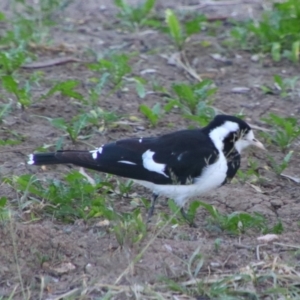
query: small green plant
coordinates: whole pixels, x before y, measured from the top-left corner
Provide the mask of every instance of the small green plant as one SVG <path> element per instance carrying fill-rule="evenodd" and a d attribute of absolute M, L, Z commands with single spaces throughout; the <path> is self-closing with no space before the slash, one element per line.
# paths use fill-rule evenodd
<path fill-rule="evenodd" d="M 203 22 L 207 21 L 204 15 L 200 15 L 182 25 L 179 21 L 176 15 L 171 9 L 167 9 L 165 12 L 165 16 L 167 27 L 168 32 L 169 34 L 172 38 L 176 46 L 180 51 L 182 50 L 187 39 L 187 38 L 193 34 L 198 33 L 201 31 L 203 23 Z"/>
<path fill-rule="evenodd" d="M 47 93 L 43 95 L 40 99 L 45 99 L 51 96 L 56 93 L 60 93 L 63 96 L 73 98 L 78 100 L 82 100 L 83 98 L 82 94 L 81 94 L 74 89 L 81 83 L 79 81 L 75 80 L 67 80 L 65 81 L 56 83 Z"/>
<path fill-rule="evenodd" d="M 128 180 L 124 182 L 120 181 L 118 182 L 118 186 L 120 193 L 122 197 L 128 197 L 128 194 L 131 192 L 133 185 L 134 182 L 132 180 Z"/>
<path fill-rule="evenodd" d="M 252 159 L 249 159 L 248 161 L 248 165 L 247 170 L 243 170 L 243 171 L 239 169 L 237 172 L 237 176 L 242 183 L 250 182 L 251 183 L 256 183 L 260 181 L 261 179 L 259 172 L 259 163 L 256 161 Z"/>
<path fill-rule="evenodd" d="M 291 151 L 286 155 L 285 156 L 282 161 L 278 161 L 278 159 L 274 159 L 271 155 L 267 155 L 267 157 L 270 163 L 272 168 L 277 175 L 280 175 L 288 166 L 293 154 L 293 151 Z"/>
<path fill-rule="evenodd" d="M 2 84 L 5 90 L 10 93 L 14 95 L 17 101 L 23 109 L 28 106 L 32 104 L 30 89 L 31 85 L 27 84 L 23 87 L 20 87 L 20 85 L 16 79 L 11 75 L 4 75 L 6 76 L 2 76 Z"/>
<path fill-rule="evenodd" d="M 266 53 L 270 53 L 272 57 L 275 61 L 279 61 L 282 57 L 286 57 L 295 62 L 299 62 L 300 38 L 300 33 L 298 29 L 300 26 L 300 0 L 288 0 L 281 3 L 278 2 L 273 4 L 273 8 L 271 10 L 264 12 L 260 21 L 248 21 L 234 28 L 231 33 L 233 37 L 237 40 L 242 47 L 246 49 L 250 49 L 254 51 L 261 51 Z"/>
<path fill-rule="evenodd" d="M 76 143 L 83 129 L 87 127 L 89 123 L 88 120 L 88 115 L 86 114 L 82 114 L 72 118 L 72 120 L 68 122 L 66 121 L 62 118 L 57 118 L 53 119 L 44 117 L 50 121 L 51 125 L 58 129 L 59 129 L 67 134 L 73 143 Z M 85 139 L 89 136 L 84 136 L 80 137 Z"/>
<path fill-rule="evenodd" d="M 91 125 L 99 127 L 99 125 L 100 125 L 102 129 L 103 129 L 110 124 L 118 120 L 120 118 L 114 112 L 105 110 L 100 107 L 96 107 L 96 108 L 88 112 L 90 113 L 87 114 L 88 120 L 88 121 Z"/>
<path fill-rule="evenodd" d="M 8 202 L 6 197 L 2 196 L 4 197 L 0 197 L 0 224 L 8 220 L 9 218 L 9 212 L 7 206 L 7 202 Z"/>
<path fill-rule="evenodd" d="M 149 16 L 156 3 L 156 0 L 146 0 L 142 3 L 141 3 L 136 6 L 132 6 L 127 3 L 126 0 L 114 0 L 115 5 L 119 8 L 120 12 L 119 11 L 118 17 L 122 20 L 123 24 L 124 24 L 130 28 L 139 28 L 146 24 L 149 18 Z"/>
<path fill-rule="evenodd" d="M 143 219 L 139 209 L 135 209 L 132 213 L 124 213 L 121 215 L 119 214 L 116 221 L 116 225 L 113 227 L 113 231 L 120 246 L 131 246 L 136 243 L 140 242 L 147 234 L 147 224 Z"/>
<path fill-rule="evenodd" d="M 244 232 L 249 229 L 263 230 L 266 226 L 266 219 L 262 215 L 255 213 L 251 214 L 244 212 L 234 212 L 230 214 L 226 215 L 221 213 L 212 205 L 199 201 L 194 201 L 190 203 L 187 214 L 191 219 L 193 221 L 195 217 L 198 207 L 202 207 L 207 210 L 210 215 L 208 219 L 208 225 L 210 228 L 218 226 L 222 230 L 229 232 L 233 234 L 240 234 Z"/>
<path fill-rule="evenodd" d="M 274 143 L 279 146 L 282 152 L 284 152 L 290 147 L 294 140 L 300 136 L 300 127 L 297 123 L 297 119 L 292 117 L 281 117 L 275 114 L 271 114 L 266 118 L 261 119 L 274 128 L 274 132 L 262 132 L 261 135 L 268 141 Z"/>
<path fill-rule="evenodd" d="M 4 118 L 8 115 L 11 110 L 12 104 L 14 102 L 10 101 L 9 103 L 4 104 L 0 104 L 0 125 L 3 122 Z"/>
<path fill-rule="evenodd" d="M 207 204 L 202 202 L 200 205 L 207 209 L 210 214 L 209 222 L 209 226 L 219 226 L 221 229 L 234 234 L 238 234 L 245 233 L 249 229 L 253 229 L 261 231 L 266 227 L 266 219 L 261 215 L 257 213 L 251 214 L 244 212 L 234 212 L 228 215 L 223 215 L 212 206 L 207 206 Z"/>
<path fill-rule="evenodd" d="M 172 107 L 177 106 L 191 119 L 195 119 L 196 122 L 200 118 L 207 116 L 207 121 L 214 117 L 214 110 L 206 105 L 212 101 L 212 97 L 218 89 L 214 87 L 212 80 L 203 80 L 202 82 L 190 85 L 183 83 L 173 85 L 172 88 L 175 95 L 174 99 L 170 99 L 168 104 L 166 106 L 166 110 L 169 111 Z"/>
<path fill-rule="evenodd" d="M 46 213 L 66 222 L 72 222 L 77 218 L 88 219 L 97 216 L 103 216 L 109 220 L 113 219 L 113 210 L 110 209 L 105 197 L 107 190 L 112 188 L 112 186 L 106 182 L 96 178 L 96 185 L 91 185 L 83 175 L 76 171 L 72 171 L 64 177 L 64 181 L 54 179 L 50 179 L 44 182 L 31 175 L 23 175 L 5 179 L 5 182 L 13 186 L 22 195 L 20 198 L 23 203 L 32 203 L 36 205 L 44 203 L 40 207 Z M 98 192 L 101 188 L 101 197 Z"/>
<path fill-rule="evenodd" d="M 50 30 L 50 26 L 56 25 L 54 21 L 58 19 L 58 13 L 64 10 L 71 2 L 70 0 L 45 0 L 39 1 L 33 5 L 30 4 L 23 0 L 11 1 L 12 3 L 13 16 L 12 19 L 13 29 L 9 32 L 9 36 L 14 38 L 16 43 L 21 40 L 27 42 L 43 43 L 45 42 Z"/>
<path fill-rule="evenodd" d="M 295 86 L 299 79 L 299 76 L 296 76 L 292 78 L 284 78 L 284 79 L 279 75 L 274 75 L 274 80 L 276 88 L 280 91 L 280 96 L 284 98 L 287 97 L 291 97 L 292 99 L 295 93 Z"/>
<path fill-rule="evenodd" d="M 164 113 L 164 112 L 161 107 L 160 103 L 156 103 L 152 108 L 149 107 L 145 104 L 141 104 L 139 108 L 141 112 L 150 122 L 154 128 L 162 117 Z"/>
<path fill-rule="evenodd" d="M 19 47 L 5 51 L 1 51 L 0 54 L 0 65 L 1 63 L 0 75 L 1 77 L 6 75 L 7 76 L 12 76 L 16 70 L 18 70 L 28 59 L 28 54 L 22 45 L 19 45 Z"/>
<path fill-rule="evenodd" d="M 129 63 L 130 56 L 123 54 L 111 54 L 108 58 L 104 59 L 100 59 L 97 63 L 90 64 L 89 69 L 96 72 L 101 72 L 102 76 L 94 92 L 95 93 L 92 99 L 96 100 L 103 88 L 105 84 L 109 84 L 109 92 L 102 97 L 107 98 L 122 88 L 124 84 L 125 77 L 131 73 L 131 67 Z"/>

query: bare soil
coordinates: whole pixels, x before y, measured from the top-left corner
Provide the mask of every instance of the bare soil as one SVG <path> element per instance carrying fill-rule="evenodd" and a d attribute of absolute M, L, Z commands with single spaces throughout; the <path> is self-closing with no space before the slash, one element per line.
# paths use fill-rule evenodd
<path fill-rule="evenodd" d="M 85 299 L 100 299 L 111 286 L 121 286 L 114 299 L 132 299 L 137 292 L 133 292 L 132 287 L 147 284 L 154 286 L 164 277 L 187 280 L 187 261 L 199 246 L 205 261 L 198 278 L 220 274 L 233 274 L 260 260 L 272 262 L 275 258 L 290 266 L 297 266 L 299 257 L 290 248 L 275 244 L 265 244 L 258 258 L 257 247 L 259 233 L 247 233 L 239 237 L 216 231 L 212 232 L 205 229 L 206 212 L 200 210 L 196 219 L 199 228 L 191 228 L 185 225 L 167 229 L 156 238 L 135 265 L 118 281 L 119 277 L 156 233 L 150 226 L 147 238 L 137 245 L 128 245 L 120 248 L 114 236 L 109 234 L 107 228 L 96 226 L 97 220 L 88 224 L 81 222 L 72 225 L 45 218 L 35 222 L 29 219 L 26 209 L 14 213 L 11 222 L 0 225 L 0 296 L 8 296 L 16 289 L 15 299 L 23 299 L 21 281 L 28 299 L 63 299 L 58 296 L 78 288 L 75 300 L 85 288 L 92 287 Z M 40 46 L 34 51 L 39 61 L 72 55 L 83 61 L 91 58 L 87 54 L 88 48 L 101 56 L 117 48 L 125 52 L 137 51 L 138 55 L 131 59 L 133 74 L 154 80 L 166 88 L 175 82 L 194 82 L 192 78 L 184 71 L 171 64 L 162 55 L 169 57 L 176 51 L 167 35 L 157 31 L 145 29 L 135 32 L 124 29 L 116 16 L 117 11 L 112 1 L 76 0 L 57 16 L 58 25 L 51 29 L 51 48 Z M 285 116 L 298 115 L 300 108 L 299 99 L 285 100 L 278 95 L 264 95 L 258 86 L 262 84 L 271 85 L 275 74 L 291 77 L 298 75 L 299 67 L 287 62 L 275 63 L 267 59 L 257 62 L 252 62 L 250 53 L 223 48 L 221 43 L 228 26 L 224 21 L 216 37 L 208 36 L 205 31 L 191 38 L 185 48 L 187 58 L 196 72 L 205 78 L 212 78 L 219 89 L 213 106 L 231 115 L 242 110 L 252 125 L 268 128 L 260 119 L 272 112 Z M 280 219 L 285 229 L 277 242 L 288 245 L 299 245 L 300 188 L 296 183 L 275 175 L 268 164 L 264 153 L 251 150 L 243 156 L 242 170 L 247 170 L 247 157 L 253 157 L 260 162 L 260 173 L 267 179 L 265 184 L 258 190 L 249 183 L 244 184 L 236 180 L 230 184 L 201 199 L 216 206 L 222 212 L 229 213 L 235 211 L 258 212 L 267 217 L 270 226 Z M 71 169 L 66 166 L 47 168 L 46 172 L 39 168 L 28 167 L 26 163 L 28 154 L 43 144 L 54 144 L 62 133 L 51 126 L 48 121 L 36 116 L 44 116 L 52 118 L 62 117 L 69 120 L 81 110 L 72 99 L 55 95 L 45 101 L 37 103 L 22 111 L 15 107 L 0 126 L 1 139 L 11 138 L 12 131 L 23 136 L 22 145 L 0 148 L 0 173 L 2 177 L 35 172 L 39 178 L 63 175 Z M 139 124 L 107 129 L 103 132 L 94 134 L 88 142 L 96 147 L 109 141 L 132 136 L 149 136 L 186 128 L 190 123 L 175 112 L 166 115 L 154 129 L 139 112 L 139 104 L 144 103 L 150 106 L 162 101 L 160 94 L 150 94 L 142 101 L 136 94 L 134 85 L 129 85 L 128 90 L 111 95 L 108 99 L 99 99 L 99 106 L 105 110 L 112 111 L 126 120 L 132 115 L 141 119 Z M 75 62 L 40 69 L 46 73 L 44 85 L 33 92 L 38 96 L 58 80 L 77 79 L 82 81 L 81 92 L 86 93 L 85 86 L 89 84 L 88 79 L 93 75 L 84 63 Z M 209 17 L 233 17 L 239 19 L 247 17 L 250 9 L 257 16 L 261 11 L 260 3 L 254 2 L 235 5 L 207 5 L 197 9 Z M 183 11 L 183 7 L 192 7 L 193 1 L 163 1 L 157 0 L 156 13 L 162 15 L 166 8 Z M 293 157 L 290 166 L 284 173 L 299 177 L 299 145 L 295 144 Z M 17 191 L 1 182 L 0 196 L 5 196 L 14 204 L 21 200 Z M 284 156 L 274 145 L 268 145 L 268 154 L 281 161 Z M 64 149 L 87 149 L 87 145 L 74 145 L 65 137 Z M 126 199 L 119 199 L 120 203 L 116 207 L 121 211 L 131 209 Z M 210 53 L 219 53 L 227 58 L 226 62 L 217 61 L 210 57 Z M 232 93 L 234 87 L 249 87 L 248 93 Z M 138 196 L 149 197 L 149 192 L 137 187 Z M 162 200 L 156 211 L 169 211 Z M 0 5 L 9 15 L 9 4 L 5 1 Z M 212 47 L 201 47 L 201 41 L 211 41 Z M 37 70 L 23 69 L 24 77 Z M 147 69 L 155 69 L 155 74 L 142 73 Z M 220 248 L 216 249 L 216 239 L 221 239 Z"/>

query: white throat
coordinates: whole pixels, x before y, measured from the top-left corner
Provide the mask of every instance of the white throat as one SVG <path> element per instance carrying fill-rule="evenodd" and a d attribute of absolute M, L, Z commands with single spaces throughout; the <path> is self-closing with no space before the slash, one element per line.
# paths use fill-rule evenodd
<path fill-rule="evenodd" d="M 220 151 L 222 151 L 224 146 L 224 140 L 231 132 L 235 132 L 239 130 L 239 126 L 237 123 L 229 121 L 226 121 L 224 124 L 212 130 L 209 134 L 209 136 L 213 142 L 216 148 Z"/>

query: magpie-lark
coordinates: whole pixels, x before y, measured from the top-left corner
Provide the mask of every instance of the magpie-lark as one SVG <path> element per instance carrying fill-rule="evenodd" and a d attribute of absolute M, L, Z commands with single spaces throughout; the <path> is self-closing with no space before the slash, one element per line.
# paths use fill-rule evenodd
<path fill-rule="evenodd" d="M 187 200 L 206 193 L 219 187 L 235 176 L 240 164 L 240 155 L 243 149 L 251 145 L 264 149 L 263 144 L 256 140 L 250 126 L 245 122 L 237 117 L 226 115 L 217 115 L 208 126 L 201 129 L 183 130 L 155 137 L 125 139 L 106 144 L 92 151 L 71 151 L 66 150 L 49 153 L 36 153 L 30 155 L 28 164 L 37 165 L 62 164 L 71 164 L 132 179 L 136 182 L 152 190 L 153 195 L 151 207 L 148 213 L 148 219 L 152 216 L 156 200 L 159 195 L 172 198 L 181 209 L 183 216 L 187 219 L 183 207 Z"/>

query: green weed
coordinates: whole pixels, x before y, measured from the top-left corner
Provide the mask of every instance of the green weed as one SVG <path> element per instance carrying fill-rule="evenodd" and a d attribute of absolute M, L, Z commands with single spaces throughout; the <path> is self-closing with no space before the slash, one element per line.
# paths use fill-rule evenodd
<path fill-rule="evenodd" d="M 130 56 L 123 54 L 112 54 L 106 59 L 100 59 L 97 63 L 89 64 L 89 69 L 96 72 L 100 72 L 102 75 L 100 82 L 100 91 L 102 90 L 104 83 L 109 82 L 110 84 L 110 92 L 103 97 L 106 98 L 113 94 L 120 89 L 121 89 L 124 83 L 125 76 L 131 74 L 131 67 L 129 63 Z"/>
<path fill-rule="evenodd" d="M 67 134 L 73 143 L 77 143 L 80 133 L 81 135 L 82 130 L 88 126 L 88 115 L 86 114 L 82 114 L 71 118 L 73 119 L 68 122 L 66 121 L 62 118 L 54 118 L 56 119 L 46 118 L 50 121 L 51 125 Z M 87 134 L 86 136 L 82 136 L 81 138 L 85 139 L 89 137 Z"/>
<path fill-rule="evenodd" d="M 251 183 L 256 183 L 262 181 L 260 180 L 264 180 L 260 177 L 259 170 L 260 166 L 258 162 L 254 160 L 250 159 L 248 161 L 248 165 L 247 170 L 238 170 L 237 172 L 237 176 L 242 183 L 250 182 Z"/>
<path fill-rule="evenodd" d="M 6 179 L 5 181 L 14 187 L 22 196 L 22 202 L 28 202 L 39 203 L 41 200 L 44 204 L 43 209 L 45 213 L 58 219 L 68 222 L 72 222 L 76 219 L 80 218 L 85 220 L 96 216 L 103 216 L 111 220 L 111 213 L 105 200 L 107 188 L 112 188 L 112 186 L 105 182 L 103 182 L 98 178 L 95 186 L 91 185 L 83 175 L 76 171 L 72 171 L 64 177 L 64 181 L 56 179 L 48 179 L 44 182 L 31 175 L 24 175 Z M 101 189 L 101 195 L 100 197 L 97 190 Z"/>
<path fill-rule="evenodd" d="M 39 1 L 33 5 L 27 3 L 27 1 L 21 0 L 12 0 L 11 3 L 12 9 L 14 14 L 12 20 L 12 29 L 9 33 L 10 37 L 14 38 L 16 42 L 21 40 L 27 42 L 31 41 L 37 43 L 44 43 L 46 39 L 49 34 L 50 26 L 56 25 L 54 20 L 58 18 L 58 13 L 61 13 L 73 0 L 65 0 L 61 1 L 57 0 L 43 0 Z"/>
<path fill-rule="evenodd" d="M 75 89 L 80 83 L 79 81 L 75 80 L 67 80 L 65 81 L 56 83 L 48 92 L 41 97 L 41 99 L 45 99 L 51 96 L 56 93 L 60 93 L 63 96 L 73 98 L 79 100 L 83 100 L 83 95 L 75 90 Z"/>
<path fill-rule="evenodd" d="M 118 221 L 117 219 L 116 224 L 113 228 L 113 231 L 119 244 L 121 247 L 125 245 L 130 246 L 141 241 L 145 237 L 147 233 L 147 224 L 143 219 L 139 209 L 135 209 L 132 213 L 124 213 L 118 216 Z"/>
<path fill-rule="evenodd" d="M 1 198 L 0 196 L 0 223 L 2 223 L 8 220 L 9 218 L 9 210 L 8 212 L 7 204 L 8 202 L 6 197 L 2 196 Z"/>
<path fill-rule="evenodd" d="M 294 98 L 296 89 L 296 83 L 298 82 L 299 78 L 299 76 L 297 76 L 290 78 L 283 78 L 279 75 L 274 75 L 274 82 L 276 87 L 279 91 L 280 92 L 280 96 L 284 98 L 289 97 Z"/>
<path fill-rule="evenodd" d="M 12 178 L 6 178 L 5 182 L 9 184 L 15 188 L 21 196 L 21 208 L 30 206 L 32 213 L 31 218 L 36 220 L 36 215 L 44 214 L 65 222 L 71 223 L 78 219 L 82 219 L 86 220 L 97 217 L 101 217 L 112 222 L 111 230 L 115 235 L 120 246 L 131 245 L 138 242 L 145 237 L 147 230 L 147 226 L 142 217 L 139 209 L 135 209 L 132 213 L 116 213 L 112 205 L 114 203 L 108 199 L 108 195 L 114 188 L 111 184 L 97 176 L 95 178 L 95 185 L 92 185 L 83 175 L 76 171 L 73 171 L 64 176 L 63 180 L 53 179 L 40 180 L 33 175 L 28 175 L 16 176 Z M 4 208 L 6 203 L 6 198 L 0 198 L 0 219 Z M 132 183 L 124 184 L 122 192 L 126 193 L 130 191 Z"/>
<path fill-rule="evenodd" d="M 152 108 L 149 107 L 145 104 L 141 104 L 139 108 L 141 113 L 148 119 L 153 127 L 155 127 L 164 114 L 164 112 L 161 107 L 160 103 L 156 103 Z"/>
<path fill-rule="evenodd" d="M 271 155 L 267 155 L 267 157 L 270 163 L 272 168 L 277 175 L 280 175 L 288 166 L 293 154 L 293 151 L 291 151 L 286 155 L 285 156 L 282 161 L 278 161 L 277 157 L 275 160 Z"/>
<path fill-rule="evenodd" d="M 190 119 L 197 122 L 201 125 L 205 125 L 213 118 L 215 114 L 214 110 L 206 104 L 211 103 L 213 95 L 214 95 L 218 89 L 213 86 L 213 82 L 210 80 L 204 80 L 201 82 L 196 84 L 190 85 L 184 83 L 180 84 L 174 84 L 172 87 L 173 92 L 175 93 L 175 97 L 169 100 L 169 103 L 165 107 L 165 111 L 170 111 L 174 107 L 179 107 L 184 113 L 186 118 Z"/>
<path fill-rule="evenodd" d="M 271 125 L 275 132 L 262 132 L 261 134 L 266 140 L 279 146 L 282 152 L 285 152 L 300 135 L 300 127 L 297 123 L 297 119 L 292 117 L 281 117 L 275 114 L 269 113 L 269 117 L 261 119 L 269 125 Z"/>
<path fill-rule="evenodd" d="M 201 31 L 203 24 L 206 20 L 206 16 L 202 15 L 197 16 L 191 20 L 183 24 L 180 23 L 175 13 L 171 9 L 167 9 L 165 12 L 165 18 L 167 26 L 168 32 L 177 48 L 181 51 L 184 47 L 184 45 L 188 37 L 192 35 Z"/>
<path fill-rule="evenodd" d="M 4 119 L 10 112 L 12 107 L 12 103 L 14 102 L 10 101 L 9 103 L 3 104 L 0 105 L 0 124 L 2 123 Z"/>
<path fill-rule="evenodd" d="M 272 57 L 275 61 L 279 61 L 282 57 L 286 57 L 295 62 L 299 62 L 300 34 L 298 28 L 300 28 L 300 0 L 290 0 L 280 3 L 274 3 L 272 9 L 264 12 L 260 21 L 250 21 L 243 23 L 239 26 L 235 27 L 231 32 L 232 37 L 234 37 L 243 48 L 261 52 L 270 53 Z"/>
<path fill-rule="evenodd" d="M 114 4 L 118 7 L 120 11 L 118 15 L 117 15 L 121 20 L 124 25 L 130 28 L 139 28 L 146 24 L 149 18 L 149 16 L 156 3 L 156 0 L 146 0 L 142 3 L 141 3 L 136 6 L 132 6 L 127 3 L 126 0 L 114 0 Z"/>

